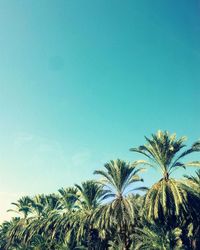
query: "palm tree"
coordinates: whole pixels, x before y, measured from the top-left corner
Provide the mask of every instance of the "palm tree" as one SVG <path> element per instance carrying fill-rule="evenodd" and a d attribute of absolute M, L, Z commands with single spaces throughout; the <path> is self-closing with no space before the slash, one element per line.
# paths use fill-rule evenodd
<path fill-rule="evenodd" d="M 13 246 L 13 249 L 27 249 L 24 247 L 26 247 L 23 241 L 23 236 L 22 234 L 26 225 L 28 224 L 28 220 L 27 218 L 23 218 L 15 217 L 14 219 L 13 217 L 8 228 L 6 235 L 6 244 L 5 249 L 12 249 Z"/>
<path fill-rule="evenodd" d="M 150 226 L 145 226 L 142 228 L 138 228 L 136 229 L 136 233 L 131 236 L 133 240 L 133 242 L 134 248 L 130 248 L 136 250 L 147 250 L 145 249 L 152 250 L 181 250 L 183 246 L 181 238 L 182 232 L 182 230 L 178 227 L 172 230 L 166 232 L 163 228 L 157 227 L 156 225 L 152 225 Z"/>
<path fill-rule="evenodd" d="M 30 213 L 31 215 L 32 210 L 32 206 L 31 205 L 32 201 L 30 197 L 29 196 L 25 196 L 21 198 L 16 202 L 10 203 L 16 207 L 16 209 L 11 209 L 7 211 L 10 212 L 14 212 L 20 214 L 22 214 L 25 219 L 27 218 Z"/>
<path fill-rule="evenodd" d="M 20 218 L 15 217 L 10 220 L 11 221 L 6 221 L 1 224 L 0 227 L 0 249 L 9 249 L 12 243 L 15 247 L 17 247 L 19 242 L 15 239 L 14 240 L 12 236 L 13 227 L 14 229 L 19 222 L 20 220 Z"/>
<path fill-rule="evenodd" d="M 200 196 L 200 170 L 199 168 L 196 172 L 196 176 L 194 176 L 184 175 L 185 179 L 186 177 L 185 184 L 187 185 L 193 189 L 193 192 L 195 192 L 197 196 Z"/>
<path fill-rule="evenodd" d="M 78 192 L 77 188 L 72 187 L 66 188 L 64 188 L 66 189 L 62 188 L 57 191 L 60 193 L 61 197 L 60 201 L 62 205 L 62 208 L 68 210 L 66 211 L 71 211 L 75 208 L 75 204 L 78 198 L 77 197 L 77 190 Z"/>
<path fill-rule="evenodd" d="M 124 244 L 124 249 L 128 249 L 130 243 L 128 239 L 128 226 L 134 219 L 134 209 L 133 205 L 131 201 L 127 196 L 134 190 L 144 190 L 144 187 L 133 189 L 133 183 L 143 181 L 137 174 L 143 170 L 140 168 L 136 169 L 136 167 L 140 162 L 136 162 L 131 164 L 119 159 L 106 163 L 104 166 L 106 170 L 98 170 L 94 172 L 102 177 L 101 183 L 104 188 L 108 193 L 107 198 L 111 199 L 109 203 L 101 207 L 98 211 L 98 215 L 100 219 L 99 224 L 100 227 L 104 226 L 110 228 L 114 223 L 119 229 L 119 233 L 122 240 Z"/>
<path fill-rule="evenodd" d="M 88 181 L 82 182 L 82 185 L 75 184 L 76 189 L 77 187 L 78 193 L 77 191 L 78 197 L 78 204 L 81 209 L 86 210 L 88 211 L 93 210 L 98 207 L 106 192 L 102 189 L 101 185 L 99 185 L 96 181 L 92 180 L 90 180 Z"/>
<path fill-rule="evenodd" d="M 162 222 L 165 218 L 166 220 L 167 215 L 171 217 L 180 215 L 182 211 L 186 213 L 188 204 L 187 201 L 187 192 L 181 186 L 181 182 L 171 178 L 171 174 L 176 170 L 180 168 L 184 168 L 184 169 L 188 166 L 200 166 L 200 161 L 182 162 L 183 158 L 192 153 L 200 151 L 200 141 L 195 142 L 191 147 L 185 150 L 181 151 L 186 145 L 183 143 L 186 141 L 186 137 L 182 137 L 179 139 L 176 138 L 176 133 L 171 135 L 167 132 L 158 131 L 157 133 L 152 135 L 152 138 L 145 137 L 147 143 L 137 148 L 132 148 L 129 150 L 142 154 L 149 159 L 148 165 L 160 170 L 162 174 L 160 181 L 153 185 L 146 195 L 144 205 L 146 209 L 147 218 L 156 220 L 162 218 Z"/>
<path fill-rule="evenodd" d="M 184 228 L 186 228 L 187 238 L 188 240 L 189 238 L 190 248 L 193 249 L 199 249 L 200 247 L 200 240 L 199 236 L 200 232 L 200 170 L 195 171 L 196 175 L 192 176 L 193 175 L 184 175 L 185 179 L 183 181 L 183 186 L 181 187 L 187 191 L 188 197 L 188 202 L 190 205 L 189 215 L 183 220 L 184 224 Z"/>
<path fill-rule="evenodd" d="M 69 232 L 69 237 L 72 232 L 74 235 L 74 231 L 75 229 L 77 241 L 78 241 L 81 245 L 85 238 L 85 244 L 87 245 L 88 249 L 93 249 L 95 238 L 96 236 L 98 239 L 97 231 L 94 227 L 93 223 L 91 220 L 93 214 L 95 210 L 99 205 L 105 194 L 106 193 L 102 188 L 96 181 L 91 180 L 83 182 L 81 185 L 76 184 L 75 186 L 77 190 L 76 198 L 77 196 L 77 198 L 75 210 L 71 215 L 71 229 Z"/>

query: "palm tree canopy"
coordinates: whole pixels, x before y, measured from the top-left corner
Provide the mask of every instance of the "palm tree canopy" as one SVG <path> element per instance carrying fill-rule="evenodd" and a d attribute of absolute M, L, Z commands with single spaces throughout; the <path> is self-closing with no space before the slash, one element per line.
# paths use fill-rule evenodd
<path fill-rule="evenodd" d="M 182 212 L 186 212 L 187 208 L 187 195 L 186 191 L 182 188 L 182 183 L 171 178 L 167 181 L 164 179 L 162 179 L 151 187 L 151 188 L 147 193 L 145 197 L 145 206 L 147 217 L 148 218 L 152 218 L 155 220 L 159 219 L 159 218 L 163 220 L 168 217 L 177 216 Z"/>
<path fill-rule="evenodd" d="M 185 146 L 186 137 L 182 137 L 178 139 L 176 138 L 176 134 L 172 134 L 170 135 L 168 131 L 164 131 L 164 132 L 159 130 L 156 134 L 152 134 L 152 138 L 145 137 L 147 143 L 136 148 L 131 148 L 130 151 L 137 152 L 144 155 L 150 160 L 149 165 L 156 168 L 159 168 L 163 174 L 165 178 L 168 178 L 171 173 L 180 167 L 184 168 L 188 166 L 193 166 L 197 167 L 200 166 L 200 161 L 182 162 L 183 158 L 188 155 L 195 152 L 200 152 L 200 141 L 195 142 L 191 147 L 185 150 L 181 151 Z"/>
<path fill-rule="evenodd" d="M 16 207 L 15 209 L 10 209 L 7 211 L 11 212 L 15 212 L 19 214 L 23 214 L 24 217 L 26 217 L 32 212 L 32 208 L 31 204 L 32 202 L 31 198 L 27 196 L 24 196 L 21 198 L 16 202 L 10 203 Z"/>
<path fill-rule="evenodd" d="M 95 209 L 99 204 L 101 200 L 106 193 L 107 192 L 103 190 L 102 186 L 97 183 L 97 182 L 93 180 L 89 180 L 81 183 L 83 184 L 81 185 L 76 184 L 75 187 L 77 188 L 78 192 L 77 191 L 78 198 L 80 202 L 79 204 L 83 207 L 87 209 Z"/>
<path fill-rule="evenodd" d="M 10 250 L 23 249 L 35 250 L 50 249 L 95 249 L 102 250 L 109 249 L 138 250 L 147 249 L 151 250 L 186 249 L 200 249 L 199 233 L 200 229 L 200 170 L 193 176 L 185 175 L 183 179 L 173 179 L 171 173 L 178 168 L 189 166 L 200 166 L 199 161 L 184 162 L 183 159 L 192 153 L 200 151 L 200 141 L 195 142 L 191 147 L 186 148 L 185 137 L 177 138 L 175 134 L 171 135 L 167 132 L 159 131 L 149 139 L 145 136 L 147 144 L 131 150 L 146 156 L 148 161 L 142 160 L 131 163 L 118 159 L 107 162 L 103 169 L 94 172 L 102 178 L 98 181 L 90 180 L 71 187 L 58 189 L 58 193 L 51 193 L 47 195 L 41 194 L 31 197 L 25 196 L 13 203 L 15 211 L 19 214 L 19 217 L 12 218 L 9 222 L 5 222 L 0 225 L 0 249 Z M 162 178 L 154 184 L 144 195 L 134 194 L 133 190 L 147 190 L 147 188 L 134 186 L 136 182 L 143 181 L 140 174 L 145 168 L 139 168 L 140 164 L 151 166 L 161 170 L 163 174 Z"/>
<path fill-rule="evenodd" d="M 121 234 L 121 238 L 126 237 L 124 231 L 128 224 L 132 223 L 134 219 L 134 206 L 128 196 L 133 190 L 141 190 L 145 189 L 144 187 L 138 188 L 133 189 L 132 185 L 136 182 L 143 181 L 143 179 L 139 177 L 138 173 L 143 169 L 135 167 L 141 162 L 128 163 L 122 160 L 118 159 L 117 160 L 113 160 L 109 162 L 104 165 L 105 170 L 96 170 L 94 173 L 99 175 L 103 177 L 100 182 L 104 188 L 104 189 L 108 191 L 106 198 L 110 198 L 111 200 L 109 203 L 102 206 L 97 210 L 96 215 L 98 227 L 103 228 L 108 228 L 115 224 L 119 227 L 119 231 L 123 236 Z"/>
<path fill-rule="evenodd" d="M 196 172 L 196 175 L 184 175 L 185 179 L 182 182 L 183 185 L 182 188 L 187 191 L 188 195 L 188 202 L 190 205 L 190 212 L 192 213 L 193 209 L 195 212 L 195 217 L 196 215 L 199 219 L 200 209 L 200 170 L 199 168 Z"/>
<path fill-rule="evenodd" d="M 143 179 L 139 177 L 138 173 L 142 171 L 144 169 L 135 167 L 141 163 L 145 163 L 143 161 L 139 161 L 132 163 L 128 163 L 122 160 L 118 159 L 116 160 L 111 160 L 108 164 L 107 162 L 104 166 L 106 170 L 96 170 L 94 173 L 102 176 L 101 184 L 108 190 L 110 191 L 110 197 L 119 196 L 123 196 L 129 188 L 129 192 L 132 191 L 131 188 L 132 184 L 139 181 L 143 181 Z"/>
<path fill-rule="evenodd" d="M 166 250 L 177 249 L 181 250 L 182 248 L 182 242 L 181 238 L 182 230 L 178 227 L 172 230 L 166 232 L 166 231 L 161 228 L 154 226 L 156 225 L 152 225 L 149 227 L 146 226 L 141 229 L 142 228 L 136 228 L 136 232 L 132 235 L 132 237 L 134 241 L 134 250 L 147 250 L 145 249 L 152 250 Z"/>
<path fill-rule="evenodd" d="M 182 137 L 178 139 L 175 134 L 170 134 L 166 131 L 159 131 L 155 134 L 152 134 L 152 138 L 145 137 L 147 144 L 129 150 L 140 153 L 149 159 L 149 165 L 160 170 L 161 170 L 163 177 L 160 181 L 153 185 L 147 193 L 145 197 L 145 201 L 144 203 L 145 209 L 145 213 L 148 219 L 152 219 L 154 220 L 161 219 L 162 223 L 172 219 L 174 216 L 178 216 L 184 213 L 188 210 L 190 210 L 187 205 L 188 204 L 187 200 L 188 198 L 186 190 L 182 188 L 182 183 L 174 179 L 170 178 L 170 174 L 174 172 L 177 168 L 186 168 L 186 166 L 200 166 L 200 161 L 182 162 L 183 158 L 192 153 L 200 151 L 200 141 L 195 142 L 192 146 L 185 150 L 182 149 L 187 146 L 185 145 L 186 137 Z"/>
<path fill-rule="evenodd" d="M 200 193 L 200 170 L 199 168 L 196 172 L 196 176 L 194 176 L 184 175 L 184 176 L 186 179 L 186 183 L 190 186 L 195 190 L 198 192 L 196 193 Z"/>
<path fill-rule="evenodd" d="M 77 195 L 77 190 L 78 192 L 77 188 L 72 187 L 66 188 L 64 188 L 66 189 L 62 188 L 57 191 L 60 193 L 61 197 L 61 203 L 63 207 L 64 208 L 68 210 L 69 211 L 73 209 L 78 198 Z"/>

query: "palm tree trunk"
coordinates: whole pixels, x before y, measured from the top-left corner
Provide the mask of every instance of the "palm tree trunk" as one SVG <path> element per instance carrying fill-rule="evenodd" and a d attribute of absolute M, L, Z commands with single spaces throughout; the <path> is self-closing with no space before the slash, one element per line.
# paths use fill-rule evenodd
<path fill-rule="evenodd" d="M 169 173 L 166 171 L 164 174 L 164 178 L 167 182 L 169 179 Z"/>
<path fill-rule="evenodd" d="M 93 246 L 93 230 L 91 226 L 89 226 L 88 235 L 87 239 L 88 243 L 88 250 L 93 250 L 94 249 Z"/>
<path fill-rule="evenodd" d="M 123 250 L 128 250 L 129 248 L 130 242 L 128 237 L 127 236 L 126 231 L 126 227 L 125 223 L 122 222 L 120 226 L 120 234 L 121 236 L 120 237 L 124 244 L 124 246 Z"/>

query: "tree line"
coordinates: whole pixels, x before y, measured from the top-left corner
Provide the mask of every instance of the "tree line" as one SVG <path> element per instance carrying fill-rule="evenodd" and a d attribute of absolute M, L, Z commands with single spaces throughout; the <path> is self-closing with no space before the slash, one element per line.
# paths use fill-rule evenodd
<path fill-rule="evenodd" d="M 108 161 L 103 168 L 94 172 L 98 180 L 88 180 L 70 187 L 59 189 L 57 193 L 47 195 L 41 194 L 32 197 L 26 196 L 21 198 L 16 202 L 12 203 L 13 207 L 12 211 L 16 212 L 17 216 L 8 221 L 3 222 L 0 226 L 0 249 L 4 250 L 46 250 L 50 249 L 61 250 L 85 249 L 94 250 L 157 250 L 200 249 L 200 174 L 200 170 L 196 171 L 194 175 L 185 175 L 180 179 L 173 178 L 173 173 L 179 169 L 183 168 L 200 166 L 200 161 L 188 161 L 183 160 L 189 155 L 200 151 L 200 141 L 195 142 L 189 147 L 185 145 L 186 137 L 177 138 L 176 134 L 171 134 L 166 131 L 158 131 L 149 138 L 145 136 L 146 144 L 129 150 L 143 157 L 140 161 L 128 162 L 119 159 Z M 151 166 L 161 172 L 161 178 L 149 188 L 145 187 L 144 182 L 140 174 Z"/>

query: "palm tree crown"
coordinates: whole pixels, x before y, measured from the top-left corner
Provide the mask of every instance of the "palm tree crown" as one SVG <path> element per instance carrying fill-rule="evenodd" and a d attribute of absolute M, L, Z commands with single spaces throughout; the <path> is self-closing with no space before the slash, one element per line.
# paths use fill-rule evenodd
<path fill-rule="evenodd" d="M 83 182 L 81 186 L 77 184 L 74 186 L 76 187 L 78 191 L 77 192 L 79 203 L 80 206 L 87 210 L 94 209 L 99 205 L 102 198 L 105 193 L 105 192 L 100 185 L 96 182 L 92 180 L 88 180 L 88 181 Z"/>
<path fill-rule="evenodd" d="M 199 195 L 200 195 L 200 170 L 199 168 L 196 172 L 196 176 L 194 176 L 184 175 L 184 176 L 186 179 L 186 184 L 187 184 L 192 187 L 194 191 Z"/>
<path fill-rule="evenodd" d="M 145 197 L 145 201 L 144 205 L 147 209 L 145 211 L 148 219 L 154 219 L 156 220 L 162 218 L 162 222 L 168 218 L 173 218 L 188 210 L 187 195 L 187 191 L 182 188 L 181 182 L 169 177 L 176 169 L 181 168 L 185 168 L 188 166 L 200 166 L 200 161 L 183 162 L 182 159 L 186 156 L 192 153 L 200 151 L 200 141 L 195 142 L 191 147 L 181 152 L 181 150 L 186 146 L 184 143 L 187 137 L 182 137 L 179 139 L 176 138 L 176 133 L 171 135 L 166 131 L 159 131 L 155 134 L 153 134 L 151 139 L 145 137 L 147 144 L 129 150 L 140 153 L 145 156 L 149 159 L 148 165 L 161 170 L 163 176 L 160 181 L 153 185 L 147 193 Z"/>
<path fill-rule="evenodd" d="M 195 152 L 200 152 L 200 141 L 195 142 L 191 147 L 185 150 L 180 153 L 181 149 L 183 149 L 186 145 L 183 143 L 186 141 L 186 137 L 182 137 L 177 139 L 175 134 L 170 135 L 168 131 L 163 132 L 159 130 L 156 134 L 152 134 L 152 139 L 145 137 L 147 144 L 139 146 L 138 148 L 131 148 L 130 151 L 137 152 L 144 155 L 150 160 L 149 165 L 156 168 L 160 169 L 165 179 L 168 179 L 170 174 L 178 168 L 185 168 L 188 166 L 200 166 L 200 162 L 198 161 L 186 162 L 188 163 L 182 162 L 183 158 L 188 155 Z"/>
<path fill-rule="evenodd" d="M 106 169 L 106 171 L 102 170 L 97 170 L 93 173 L 96 174 L 100 175 L 104 178 L 101 181 L 102 185 L 110 192 L 109 197 L 116 197 L 120 198 L 121 197 L 128 193 L 128 190 L 131 191 L 130 188 L 132 184 L 139 181 L 143 181 L 143 179 L 139 177 L 138 173 L 142 171 L 144 169 L 138 168 L 136 170 L 136 166 L 141 163 L 144 163 L 144 161 L 138 161 L 131 164 L 119 159 L 115 160 L 111 160 L 108 164 L 107 162 L 104 166 Z"/>
<path fill-rule="evenodd" d="M 96 215 L 98 219 L 98 227 L 109 228 L 113 226 L 113 225 L 117 225 L 117 230 L 120 237 L 118 243 L 123 241 L 124 247 L 123 249 L 129 249 L 129 245 L 130 243 L 127 231 L 127 229 L 134 219 L 134 206 L 128 196 L 134 189 L 132 188 L 132 184 L 139 181 L 144 181 L 139 177 L 138 173 L 142 171 L 142 169 L 136 169 L 136 166 L 142 161 L 136 162 L 131 164 L 119 159 L 113 161 L 113 160 L 106 164 L 104 166 L 106 170 L 98 170 L 93 172 L 103 177 L 101 181 L 102 186 L 108 191 L 107 198 L 112 199 L 109 203 L 99 208 L 99 209 Z M 136 188 L 139 189 L 145 189 L 143 188 Z"/>

